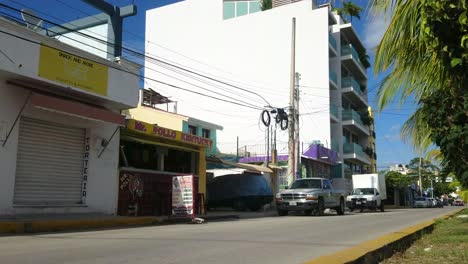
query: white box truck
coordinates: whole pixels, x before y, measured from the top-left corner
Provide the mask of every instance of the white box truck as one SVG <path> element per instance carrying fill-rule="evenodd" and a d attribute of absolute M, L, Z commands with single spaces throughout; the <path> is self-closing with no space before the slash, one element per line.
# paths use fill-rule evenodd
<path fill-rule="evenodd" d="M 353 190 L 351 194 L 347 196 L 347 200 L 346 204 L 348 208 L 352 211 L 358 208 L 361 212 L 365 209 L 370 209 L 376 211 L 379 207 L 382 212 L 384 211 L 384 201 L 387 197 L 386 193 L 385 176 L 384 174 L 358 174 L 352 175 Z"/>

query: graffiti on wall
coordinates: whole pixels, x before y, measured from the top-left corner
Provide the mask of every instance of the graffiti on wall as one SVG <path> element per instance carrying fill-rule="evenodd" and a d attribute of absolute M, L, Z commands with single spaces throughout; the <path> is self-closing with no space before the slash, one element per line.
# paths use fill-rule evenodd
<path fill-rule="evenodd" d="M 121 178 L 120 181 L 120 189 L 123 190 L 128 187 L 128 189 L 131 195 L 133 200 L 138 199 L 136 198 L 142 197 L 143 193 L 143 183 L 141 179 L 138 175 L 128 173 L 124 173 Z"/>
<path fill-rule="evenodd" d="M 130 194 L 131 198 L 130 203 L 128 207 L 128 215 L 138 215 L 138 208 L 139 200 L 143 195 L 143 182 L 140 176 L 130 173 L 124 173 L 120 178 L 120 185 L 119 187 L 121 191 L 128 190 Z"/>

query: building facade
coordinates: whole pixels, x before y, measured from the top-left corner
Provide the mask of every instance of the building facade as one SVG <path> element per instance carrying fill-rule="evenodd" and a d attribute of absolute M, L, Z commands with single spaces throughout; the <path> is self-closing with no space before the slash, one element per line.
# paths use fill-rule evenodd
<path fill-rule="evenodd" d="M 196 118 L 183 115 L 177 113 L 176 102 L 171 101 L 170 99 L 152 90 L 146 89 L 140 89 L 139 103 L 137 107 L 123 112 L 123 113 L 130 118 L 140 120 L 152 124 L 200 137 L 210 139 L 212 143 L 210 148 L 206 149 L 206 156 L 214 156 L 218 154 L 217 143 L 217 131 L 222 131 L 223 127 L 219 125 L 201 120 Z M 172 106 L 170 111 L 169 105 Z"/>
<path fill-rule="evenodd" d="M 350 23 L 346 23 L 327 5 L 316 7 L 312 1 L 300 1 L 275 7 L 265 11 L 258 11 L 250 7 L 251 1 L 186 0 L 170 5 L 147 11 L 146 32 L 147 43 L 146 52 L 177 61 L 180 65 L 189 65 L 205 72 L 214 72 L 218 77 L 231 80 L 260 94 L 275 106 L 288 106 L 289 100 L 291 37 L 291 19 L 296 17 L 296 70 L 301 76 L 299 84 L 300 91 L 300 142 L 316 142 L 338 153 L 337 165 L 332 166 L 330 173 L 337 179 L 344 179 L 343 184 L 349 186 L 351 174 L 367 172 L 372 161 L 366 152 L 371 134 L 369 128 L 371 118 L 368 114 L 366 51 L 358 36 Z M 244 126 L 247 119 L 240 114 L 227 115 L 215 110 L 220 109 L 234 113 L 247 112 L 243 108 L 186 93 L 177 93 L 169 87 L 162 87 L 162 92 L 172 95 L 181 101 L 197 101 L 177 108 L 180 114 L 190 113 L 210 122 L 216 121 L 226 129 L 217 136 L 219 149 L 223 152 L 236 153 L 234 144 L 223 144 L 218 142 L 232 142 L 240 135 L 241 146 L 253 144 L 265 136 L 265 132 L 257 127 L 246 130 Z M 152 65 L 148 62 L 145 66 L 145 76 L 152 78 L 159 78 L 177 84 L 184 84 L 158 74 L 151 69 Z M 176 55 L 150 43 L 160 43 L 182 53 L 184 57 Z M 287 133 L 278 133 L 278 142 L 287 142 Z M 188 58 L 199 58 L 204 63 L 197 63 Z M 213 113 L 207 114 L 205 110 L 209 105 Z M 259 111 L 251 118 L 258 120 Z M 154 27 L 150 25 L 167 25 L 163 27 Z M 262 101 L 256 104 L 262 107 Z M 188 41 L 180 41 L 181 37 Z M 183 19 L 185 23 L 178 23 Z M 232 9 L 235 5 L 234 15 Z"/>
<path fill-rule="evenodd" d="M 135 107 L 138 101 L 138 69 L 131 64 L 124 61 L 113 62 L 69 45 L 34 31 L 22 24 L 0 19 L 2 56 L 0 56 L 0 160 L 0 215 L 71 213 L 96 213 L 115 214 L 117 209 L 119 138 L 119 128 L 125 125 L 125 117 L 119 111 Z"/>

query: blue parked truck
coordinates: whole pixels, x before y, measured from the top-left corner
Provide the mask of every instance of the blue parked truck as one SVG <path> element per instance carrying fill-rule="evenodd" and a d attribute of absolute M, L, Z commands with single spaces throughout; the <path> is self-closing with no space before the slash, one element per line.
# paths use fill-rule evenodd
<path fill-rule="evenodd" d="M 273 200 L 273 192 L 267 180 L 261 174 L 251 174 L 245 173 L 243 174 L 232 174 L 215 177 L 214 179 L 207 183 L 207 204 L 208 208 L 225 207 L 231 207 L 236 210 L 243 211 L 247 209 L 254 211 L 258 210 L 265 205 L 271 203 Z"/>

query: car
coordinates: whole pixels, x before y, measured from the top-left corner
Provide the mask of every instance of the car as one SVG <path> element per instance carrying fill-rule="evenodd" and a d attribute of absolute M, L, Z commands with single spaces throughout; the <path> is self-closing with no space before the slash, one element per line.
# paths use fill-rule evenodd
<path fill-rule="evenodd" d="M 436 203 L 436 207 L 441 208 L 445 207 L 444 206 L 444 204 L 443 200 L 435 198 L 437 199 L 435 199 Z"/>
<path fill-rule="evenodd" d="M 244 211 L 248 209 L 256 211 L 273 201 L 273 193 L 270 185 L 263 175 L 257 174 L 246 173 L 242 174 L 230 174 L 216 177 L 207 183 L 207 204 L 208 208 L 225 207 L 231 207 L 235 210 L 240 211 Z"/>
<path fill-rule="evenodd" d="M 429 201 L 429 207 L 434 208 L 432 207 L 437 207 L 437 203 L 435 199 L 434 198 L 430 198 L 430 197 L 426 199 Z"/>
<path fill-rule="evenodd" d="M 423 197 L 419 197 L 415 199 L 415 202 L 414 207 L 419 208 L 428 208 L 432 206 L 432 204 L 428 199 L 428 198 Z"/>
<path fill-rule="evenodd" d="M 454 201 L 454 205 L 457 206 L 464 206 L 464 201 L 460 199 L 458 199 Z"/>

